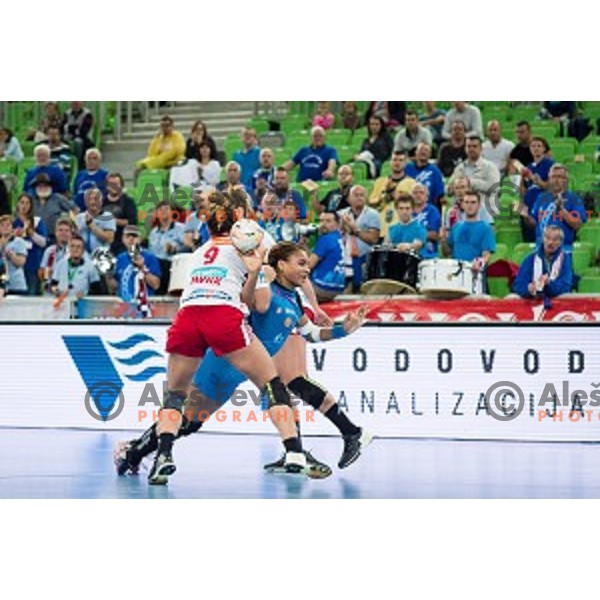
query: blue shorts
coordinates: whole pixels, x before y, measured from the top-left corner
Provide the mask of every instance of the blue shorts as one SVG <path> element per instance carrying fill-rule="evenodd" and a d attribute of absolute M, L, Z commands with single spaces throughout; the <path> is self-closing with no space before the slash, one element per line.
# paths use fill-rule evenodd
<path fill-rule="evenodd" d="M 222 405 L 228 401 L 240 384 L 246 381 L 247 377 L 230 364 L 227 360 L 221 357 L 217 357 L 212 350 L 208 350 L 199 368 L 196 372 L 193 379 L 193 383 L 198 389 L 202 393 L 208 398 Z"/>

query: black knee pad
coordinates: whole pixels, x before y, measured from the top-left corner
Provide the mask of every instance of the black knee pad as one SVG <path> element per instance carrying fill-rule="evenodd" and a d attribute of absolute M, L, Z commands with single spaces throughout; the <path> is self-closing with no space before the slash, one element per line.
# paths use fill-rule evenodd
<path fill-rule="evenodd" d="M 288 388 L 298 397 L 311 406 L 318 410 L 324 401 L 327 391 L 321 387 L 315 382 L 306 377 L 297 377 L 288 384 Z"/>
<path fill-rule="evenodd" d="M 163 405 L 162 409 L 172 409 L 182 413 L 183 407 L 185 403 L 187 398 L 187 394 L 179 390 L 167 390 L 164 397 Z"/>
<path fill-rule="evenodd" d="M 276 377 L 266 384 L 264 392 L 266 396 L 268 404 L 268 408 L 278 405 L 283 405 L 291 407 L 291 399 L 286 388 L 279 377 Z"/>

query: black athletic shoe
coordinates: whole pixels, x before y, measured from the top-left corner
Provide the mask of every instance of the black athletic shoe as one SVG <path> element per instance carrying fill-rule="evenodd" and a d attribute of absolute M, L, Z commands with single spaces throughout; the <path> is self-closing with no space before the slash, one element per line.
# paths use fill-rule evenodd
<path fill-rule="evenodd" d="M 128 442 L 119 442 L 115 447 L 113 455 L 115 467 L 118 475 L 123 476 L 127 474 L 136 475 L 139 473 L 141 461 L 133 462 L 128 456 L 128 452 L 134 443 L 130 441 Z"/>
<path fill-rule="evenodd" d="M 306 460 L 307 464 L 307 469 L 306 473 L 309 478 L 318 479 L 323 479 L 329 477 L 332 473 L 332 469 L 328 465 L 317 460 L 309 451 L 305 451 Z"/>
<path fill-rule="evenodd" d="M 176 467 L 171 454 L 161 453 L 157 453 L 152 467 L 148 476 L 148 482 L 153 485 L 166 485 L 168 482 L 168 477 L 176 472 Z"/>
<path fill-rule="evenodd" d="M 361 428 L 358 434 L 343 436 L 344 445 L 344 449 L 338 465 L 340 469 L 346 468 L 358 459 L 363 449 L 370 444 L 373 438 L 372 434 Z"/>
<path fill-rule="evenodd" d="M 318 479 L 322 479 L 328 477 L 332 474 L 331 468 L 327 465 L 319 461 L 309 452 L 305 450 L 306 465 L 304 472 L 309 478 Z M 264 465 L 265 470 L 270 473 L 286 473 L 290 472 L 286 467 L 286 457 L 285 452 L 279 459 L 271 463 Z"/>

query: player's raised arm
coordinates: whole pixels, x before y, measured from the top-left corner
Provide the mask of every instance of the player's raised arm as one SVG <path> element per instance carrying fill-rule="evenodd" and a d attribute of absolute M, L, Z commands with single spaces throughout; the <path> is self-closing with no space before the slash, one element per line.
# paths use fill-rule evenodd
<path fill-rule="evenodd" d="M 305 316 L 299 321 L 299 332 L 308 342 L 316 343 L 340 339 L 353 333 L 364 325 L 367 308 L 361 306 L 359 309 L 348 314 L 342 323 L 339 323 L 330 328 L 321 328 L 316 325 Z"/>

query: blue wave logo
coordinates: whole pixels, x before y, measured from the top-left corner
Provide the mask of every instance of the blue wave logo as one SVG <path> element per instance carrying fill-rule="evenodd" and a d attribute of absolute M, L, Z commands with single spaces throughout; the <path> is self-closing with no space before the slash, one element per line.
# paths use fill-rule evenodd
<path fill-rule="evenodd" d="M 123 378 L 136 383 L 145 383 L 157 375 L 166 374 L 164 354 L 154 349 L 138 348 L 141 344 L 150 343 L 156 345 L 156 340 L 147 334 L 136 334 L 121 340 L 103 342 L 100 336 L 62 336 L 65 344 L 96 407 L 100 419 L 105 421 L 115 418 L 110 416 L 118 400 L 122 399 Z M 130 351 L 128 355 L 110 356 L 107 346 L 119 352 Z M 129 368 L 126 373 L 118 372 L 125 367 Z M 130 370 L 129 367 L 141 367 L 141 370 Z M 149 360 L 158 364 L 147 364 Z"/>

